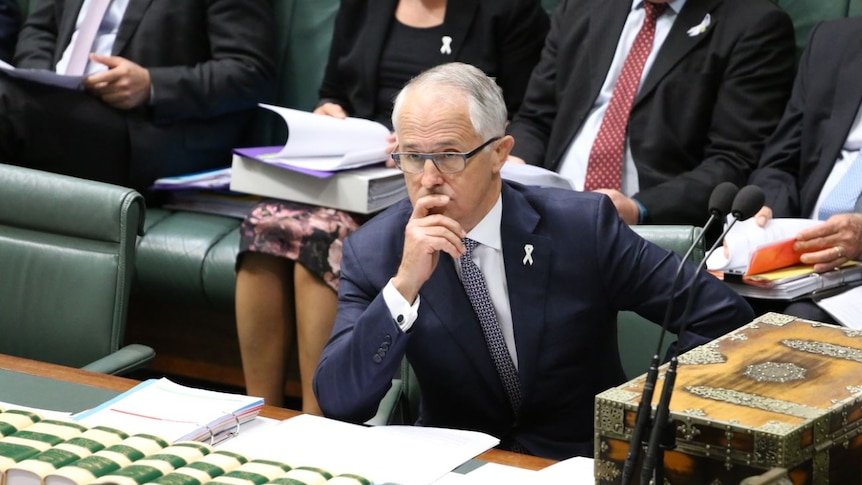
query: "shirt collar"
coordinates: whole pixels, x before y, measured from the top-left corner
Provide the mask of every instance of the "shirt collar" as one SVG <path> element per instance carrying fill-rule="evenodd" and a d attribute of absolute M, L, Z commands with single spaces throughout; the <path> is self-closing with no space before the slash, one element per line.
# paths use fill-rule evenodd
<path fill-rule="evenodd" d="M 474 228 L 468 233 L 466 237 L 486 246 L 490 247 L 496 250 L 502 250 L 500 226 L 502 218 L 502 195 L 500 194 L 495 204 L 492 208 Z"/>
<path fill-rule="evenodd" d="M 668 6 L 675 14 L 679 14 L 685 4 L 687 0 L 672 0 L 668 2 Z M 631 10 L 635 10 L 643 7 L 644 0 L 633 0 Z"/>

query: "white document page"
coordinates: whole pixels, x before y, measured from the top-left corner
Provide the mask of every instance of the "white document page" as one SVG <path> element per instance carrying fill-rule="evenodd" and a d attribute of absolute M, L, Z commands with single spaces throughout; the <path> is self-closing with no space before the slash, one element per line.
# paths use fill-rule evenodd
<path fill-rule="evenodd" d="M 833 296 L 816 301 L 815 303 L 846 327 L 862 330 L 862 285 Z"/>
<path fill-rule="evenodd" d="M 74 90 L 80 89 L 84 76 L 80 76 L 62 75 L 50 70 L 42 69 L 19 69 L 1 60 L 0 61 L 0 70 L 13 77 L 26 80 L 33 82 Z"/>
<path fill-rule="evenodd" d="M 724 242 L 727 254 L 719 248 L 710 257 L 707 262 L 707 268 L 711 270 L 744 269 L 748 267 L 752 253 L 760 247 L 766 244 L 793 238 L 797 233 L 806 228 L 822 222 L 810 219 L 788 218 L 771 219 L 764 228 L 759 227 L 753 218 L 736 223 L 727 234 Z"/>
<path fill-rule="evenodd" d="M 421 485 L 430 484 L 463 463 L 498 444 L 499 440 L 486 434 L 468 431 L 410 426 L 388 426 L 368 427 L 310 415 L 300 415 L 259 431 L 244 433 L 226 442 L 220 448 L 256 458 L 276 460 L 292 466 L 310 466 L 323 468 L 335 474 L 352 473 L 365 477 L 376 483 L 397 483 L 403 485 Z"/>
<path fill-rule="evenodd" d="M 314 114 L 310 112 L 265 104 L 258 105 L 272 111 L 282 117 L 288 128 L 288 138 L 283 148 L 269 160 L 261 158 L 268 163 L 287 165 L 316 170 L 331 171 L 360 166 L 387 160 L 390 130 L 380 123 L 366 119 L 350 117 L 343 119 Z"/>

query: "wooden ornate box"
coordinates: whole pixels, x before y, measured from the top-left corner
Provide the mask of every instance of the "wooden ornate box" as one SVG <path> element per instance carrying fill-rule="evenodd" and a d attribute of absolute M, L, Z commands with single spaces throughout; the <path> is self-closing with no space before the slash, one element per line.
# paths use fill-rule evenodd
<path fill-rule="evenodd" d="M 787 468 L 792 484 L 862 484 L 862 331 L 802 320 L 782 314 L 768 313 L 735 331 L 680 356 L 677 376 L 670 408 L 676 448 L 664 452 L 664 483 L 706 485 L 739 484 L 741 480 L 775 467 Z M 595 476 L 597 484 L 619 484 L 645 376 L 640 377 L 596 396 Z M 654 407 L 659 399 L 666 364 L 661 370 L 653 401 Z M 631 483 L 640 483 L 640 464 Z"/>

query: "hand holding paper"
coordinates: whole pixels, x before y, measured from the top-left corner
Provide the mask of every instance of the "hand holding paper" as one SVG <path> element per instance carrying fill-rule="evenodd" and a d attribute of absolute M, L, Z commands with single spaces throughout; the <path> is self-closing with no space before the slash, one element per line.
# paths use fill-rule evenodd
<path fill-rule="evenodd" d="M 760 227 L 754 219 L 738 222 L 725 237 L 725 252 L 715 251 L 706 263 L 709 270 L 730 271 L 752 274 L 799 263 L 799 252 L 793 250 L 793 245 L 797 234 L 804 229 L 819 224 L 819 221 L 807 219 L 784 218 L 770 220 L 765 227 Z M 765 250 L 763 255 L 756 254 L 761 249 Z M 755 268 L 749 268 L 754 262 Z"/>

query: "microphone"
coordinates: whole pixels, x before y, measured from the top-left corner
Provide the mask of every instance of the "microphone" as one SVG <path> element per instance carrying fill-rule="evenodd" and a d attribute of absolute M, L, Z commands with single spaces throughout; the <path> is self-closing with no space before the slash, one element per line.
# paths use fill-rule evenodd
<path fill-rule="evenodd" d="M 709 199 L 709 211 L 710 215 L 702 230 L 683 256 L 678 266 L 671 285 L 670 298 L 664 317 L 656 351 L 653 356 L 648 370 L 636 416 L 636 420 L 623 470 L 621 485 L 628 485 L 633 473 L 641 448 L 641 443 L 651 415 L 651 404 L 654 390 L 657 379 L 661 351 L 668 324 L 672 313 L 673 299 L 685 262 L 690 258 L 691 254 L 704 237 L 709 227 L 717 220 L 721 220 L 730 212 L 733 201 L 739 190 L 737 186 L 730 182 L 723 182 L 714 188 Z"/>
<path fill-rule="evenodd" d="M 736 222 L 745 220 L 756 214 L 765 203 L 765 195 L 760 187 L 749 185 L 742 188 L 733 200 L 731 211 L 732 219 L 720 236 L 713 244 L 698 265 L 688 284 L 689 292 L 684 309 L 680 317 L 682 323 L 677 336 L 681 339 L 686 330 L 688 325 L 687 316 L 693 303 L 697 288 L 694 284 L 699 275 L 700 271 L 707 261 Z M 674 387 L 678 362 L 678 346 L 674 351 L 666 372 L 661 396 L 657 406 L 654 420 L 641 473 L 641 485 L 648 485 L 652 477 L 661 448 L 660 442 L 669 421 L 669 403 Z"/>

